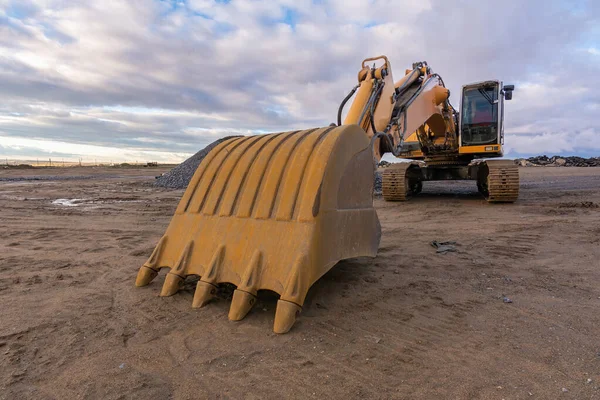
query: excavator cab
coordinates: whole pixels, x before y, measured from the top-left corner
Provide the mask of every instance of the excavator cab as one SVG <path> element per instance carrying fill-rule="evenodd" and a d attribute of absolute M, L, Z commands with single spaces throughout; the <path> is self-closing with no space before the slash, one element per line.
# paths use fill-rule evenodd
<path fill-rule="evenodd" d="M 484 81 L 463 86 L 460 110 L 459 128 L 460 142 L 460 153 L 481 154 L 486 157 L 502 156 L 503 139 L 503 107 L 504 99 L 510 100 L 512 96 L 513 85 L 503 86 L 501 81 Z"/>

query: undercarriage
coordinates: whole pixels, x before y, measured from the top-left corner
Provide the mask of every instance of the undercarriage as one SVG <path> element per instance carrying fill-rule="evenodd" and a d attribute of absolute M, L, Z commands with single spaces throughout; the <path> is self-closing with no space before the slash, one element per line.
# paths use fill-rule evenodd
<path fill-rule="evenodd" d="M 433 165 L 416 161 L 393 164 L 386 168 L 382 175 L 382 193 L 385 201 L 404 201 L 421 192 L 424 181 L 456 180 L 475 180 L 479 191 L 488 202 L 513 202 L 517 200 L 519 188 L 519 179 L 518 166 L 511 160 L 490 160 L 482 161 L 478 160 L 466 165 L 437 163 Z"/>

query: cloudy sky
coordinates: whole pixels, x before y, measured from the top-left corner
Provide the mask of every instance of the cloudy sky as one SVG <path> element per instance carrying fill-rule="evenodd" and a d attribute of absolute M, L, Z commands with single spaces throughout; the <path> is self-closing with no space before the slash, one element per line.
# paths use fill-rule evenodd
<path fill-rule="evenodd" d="M 488 79 L 499 79 L 517 86 L 506 110 L 506 143 L 509 156 L 545 154 L 600 155 L 600 0 L 567 0 L 272 0 L 268 1 L 152 0 L 0 0 L 0 158 L 50 158 L 127 161 L 179 161 L 221 136 L 282 131 L 326 125 L 334 120 L 339 102 L 354 85 L 361 60 L 367 57 L 386 53 L 395 69 L 395 80 L 415 61 L 424 60 L 445 79 L 456 105 L 461 84 Z"/>

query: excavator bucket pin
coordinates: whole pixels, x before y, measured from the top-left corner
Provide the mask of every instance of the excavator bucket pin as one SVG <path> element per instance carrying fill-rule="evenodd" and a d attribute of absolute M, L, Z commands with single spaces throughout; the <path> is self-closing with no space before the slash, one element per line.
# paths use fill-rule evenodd
<path fill-rule="evenodd" d="M 340 260 L 360 256 L 375 256 L 380 241 L 380 226 L 373 204 L 373 180 L 375 167 L 370 142 L 364 131 L 355 124 L 273 134 L 233 138 L 222 142 L 206 155 L 191 180 L 164 235 L 159 241 L 150 257 L 137 273 L 136 286 L 147 286 L 162 268 L 169 268 L 160 295 L 171 296 L 179 290 L 188 275 L 200 276 L 191 307 L 198 308 L 207 305 L 215 295 L 219 284 L 226 282 L 237 286 L 230 305 L 229 319 L 235 321 L 243 319 L 255 304 L 258 290 L 267 289 L 279 294 L 273 329 L 277 333 L 285 333 L 292 328 L 310 287 Z"/>

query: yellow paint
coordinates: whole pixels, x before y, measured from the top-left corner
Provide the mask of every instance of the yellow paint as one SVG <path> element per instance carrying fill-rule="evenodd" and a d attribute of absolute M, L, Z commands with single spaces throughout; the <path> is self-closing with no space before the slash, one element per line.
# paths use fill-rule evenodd
<path fill-rule="evenodd" d="M 372 199 L 374 166 L 369 140 L 362 129 L 355 125 L 237 138 L 225 141 L 212 150 L 202 161 L 183 196 L 167 230 L 149 259 L 140 269 L 136 282 L 137 287 L 147 285 L 161 268 L 170 268 L 160 295 L 167 296 L 176 294 L 186 276 L 195 275 L 200 277 L 192 305 L 200 307 L 207 303 L 215 293 L 217 283 L 228 282 L 237 286 L 229 313 L 230 320 L 240 320 L 250 310 L 258 290 L 267 289 L 281 294 L 275 317 L 274 332 L 283 333 L 290 329 L 311 285 L 340 260 L 360 256 L 375 256 L 379 245 L 380 227 Z"/>
<path fill-rule="evenodd" d="M 502 146 L 498 144 L 490 145 L 467 146 L 461 146 L 459 149 L 459 154 L 475 154 L 479 153 L 484 154 L 502 154 L 503 152 Z M 492 150 L 486 150 L 486 147 L 492 147 Z"/>

